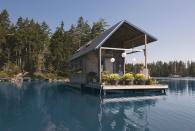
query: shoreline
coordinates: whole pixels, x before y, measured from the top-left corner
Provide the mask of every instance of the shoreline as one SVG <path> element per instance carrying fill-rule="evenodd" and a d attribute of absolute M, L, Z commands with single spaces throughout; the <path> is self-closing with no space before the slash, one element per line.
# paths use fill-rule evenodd
<path fill-rule="evenodd" d="M 195 80 L 195 77 L 151 77 L 158 80 Z"/>
<path fill-rule="evenodd" d="M 57 82 L 69 82 L 69 78 L 56 78 L 58 77 L 54 78 L 41 79 L 39 78 L 25 77 L 22 79 L 25 81 L 39 81 L 43 80 L 41 81 Z M 195 80 L 195 77 L 150 77 L 155 79 L 158 80 Z M 12 80 L 14 78 L 10 77 L 1 77 L 0 80 L 0 82 L 7 82 Z"/>
<path fill-rule="evenodd" d="M 33 78 L 29 77 L 25 77 L 24 76 L 23 81 L 43 81 L 56 82 L 67 82 L 70 80 L 67 78 L 62 78 L 64 79 L 60 78 L 62 79 L 54 78 L 55 79 L 51 78 L 45 79 Z M 0 78 L 0 82 L 12 82 L 12 79 L 14 78 Z"/>

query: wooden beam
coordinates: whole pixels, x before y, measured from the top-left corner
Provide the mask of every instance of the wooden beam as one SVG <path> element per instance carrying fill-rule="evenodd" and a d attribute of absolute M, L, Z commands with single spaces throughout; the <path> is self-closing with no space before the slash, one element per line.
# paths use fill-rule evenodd
<path fill-rule="evenodd" d="M 126 54 L 130 54 L 138 52 L 142 52 L 144 49 L 141 50 L 133 49 L 119 48 L 105 47 L 101 47 L 101 49 L 108 50 L 114 50 L 127 51 L 131 51 Z"/>
<path fill-rule="evenodd" d="M 101 49 L 110 50 L 114 50 L 127 51 L 132 51 L 133 49 L 120 48 L 116 48 L 108 47 L 101 47 Z"/>
<path fill-rule="evenodd" d="M 145 50 L 134 50 L 125 54 L 131 54 L 139 52 L 143 52 Z"/>

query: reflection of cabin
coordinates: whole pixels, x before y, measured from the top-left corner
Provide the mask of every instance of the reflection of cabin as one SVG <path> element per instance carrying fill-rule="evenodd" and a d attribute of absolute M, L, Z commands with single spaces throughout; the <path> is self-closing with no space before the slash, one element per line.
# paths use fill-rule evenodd
<path fill-rule="evenodd" d="M 72 74 L 70 78 L 70 82 L 73 83 L 80 83 L 84 84 L 92 82 L 96 82 L 101 83 L 101 73 L 102 71 L 106 71 L 112 73 L 117 73 L 121 74 L 125 73 L 125 55 L 137 52 L 142 51 L 144 52 L 145 60 L 145 71 L 147 76 L 147 50 L 146 45 L 157 40 L 156 38 L 137 27 L 126 21 L 121 21 L 116 24 L 107 30 L 98 37 L 95 39 L 87 43 L 78 49 L 76 53 L 70 58 L 70 61 L 72 69 Z M 142 50 L 136 50 L 135 47 L 141 46 L 144 45 L 144 49 Z"/>

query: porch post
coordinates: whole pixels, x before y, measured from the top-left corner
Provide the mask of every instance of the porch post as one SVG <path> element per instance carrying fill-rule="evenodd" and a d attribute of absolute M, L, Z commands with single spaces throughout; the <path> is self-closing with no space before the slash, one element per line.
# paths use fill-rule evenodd
<path fill-rule="evenodd" d="M 145 60 L 145 68 L 147 71 L 147 35 L 145 33 L 145 48 L 144 52 Z"/>
<path fill-rule="evenodd" d="M 123 69 L 124 71 L 123 72 L 125 75 L 125 56 L 123 60 L 124 60 L 123 64 L 124 62 Z"/>
<path fill-rule="evenodd" d="M 144 51 L 145 61 L 145 66 L 144 73 L 147 78 L 149 78 L 149 72 L 147 66 L 147 35 L 145 33 L 145 47 Z"/>
<path fill-rule="evenodd" d="M 101 83 L 101 46 L 99 49 L 99 83 Z"/>

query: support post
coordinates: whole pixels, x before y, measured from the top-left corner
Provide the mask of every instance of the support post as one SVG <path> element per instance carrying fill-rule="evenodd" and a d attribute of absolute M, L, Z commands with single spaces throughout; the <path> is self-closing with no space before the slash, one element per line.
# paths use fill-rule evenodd
<path fill-rule="evenodd" d="M 145 47 L 144 51 L 145 61 L 145 69 L 143 71 L 146 77 L 149 78 L 149 72 L 147 66 L 147 35 L 145 33 Z"/>
<path fill-rule="evenodd" d="M 144 52 L 145 60 L 145 69 L 147 69 L 147 35 L 145 33 L 145 48 Z"/>
<path fill-rule="evenodd" d="M 123 72 L 125 75 L 125 57 L 123 58 L 124 60 L 123 65 L 124 63 L 123 68 Z"/>
<path fill-rule="evenodd" d="M 99 83 L 101 83 L 101 57 L 102 51 L 101 53 L 101 48 L 100 46 L 99 53 Z"/>

